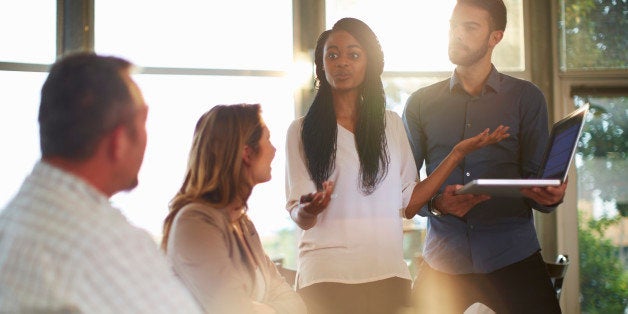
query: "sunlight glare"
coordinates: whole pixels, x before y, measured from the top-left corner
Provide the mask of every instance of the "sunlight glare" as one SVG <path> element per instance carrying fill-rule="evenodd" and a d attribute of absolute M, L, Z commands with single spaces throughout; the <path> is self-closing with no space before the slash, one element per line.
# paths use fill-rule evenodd
<path fill-rule="evenodd" d="M 307 54 L 302 54 L 295 56 L 295 60 L 292 65 L 287 75 L 288 79 L 292 84 L 293 89 L 297 90 L 314 84 L 315 74 L 314 64 L 312 61 L 313 58 Z"/>
<path fill-rule="evenodd" d="M 328 0 L 327 5 L 327 24 L 329 29 L 338 19 L 345 17 L 353 17 L 361 19 L 371 27 L 378 37 L 384 51 L 385 59 L 385 71 L 449 71 L 453 69 L 453 65 L 449 62 L 447 52 L 449 21 L 452 10 L 455 4 L 455 0 L 432 1 L 417 1 L 391 0 L 383 2 L 376 0 L 346 1 L 340 0 Z"/>

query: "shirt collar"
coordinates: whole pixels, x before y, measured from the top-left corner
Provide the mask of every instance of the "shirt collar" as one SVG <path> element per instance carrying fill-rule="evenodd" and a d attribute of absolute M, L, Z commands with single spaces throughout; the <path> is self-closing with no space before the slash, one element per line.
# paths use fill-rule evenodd
<path fill-rule="evenodd" d="M 491 65 L 491 70 L 484 86 L 483 86 L 481 95 L 483 95 L 490 91 L 497 93 L 499 93 L 500 88 L 500 84 L 499 73 L 496 69 L 494 65 Z M 457 76 L 455 71 L 454 71 L 450 80 L 449 88 L 451 93 L 457 90 L 462 90 L 460 79 Z"/>
<path fill-rule="evenodd" d="M 42 160 L 38 160 L 33 169 L 33 174 L 42 178 L 47 182 L 45 183 L 54 186 L 57 190 L 66 192 L 70 191 L 75 194 L 79 194 L 100 204 L 110 204 L 108 197 L 85 181 L 84 179 L 78 177 L 73 174 Z"/>

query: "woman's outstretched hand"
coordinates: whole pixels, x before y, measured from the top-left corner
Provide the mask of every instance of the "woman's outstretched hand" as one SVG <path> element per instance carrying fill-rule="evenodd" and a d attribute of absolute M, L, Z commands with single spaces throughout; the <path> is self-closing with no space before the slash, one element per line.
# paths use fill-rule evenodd
<path fill-rule="evenodd" d="M 454 151 L 457 151 L 463 155 L 467 155 L 471 152 L 483 147 L 489 145 L 496 143 L 510 136 L 506 133 L 509 129 L 509 127 L 501 125 L 493 131 L 493 132 L 489 134 L 489 130 L 488 128 L 479 134 L 473 137 L 464 140 L 460 142 L 454 147 Z"/>

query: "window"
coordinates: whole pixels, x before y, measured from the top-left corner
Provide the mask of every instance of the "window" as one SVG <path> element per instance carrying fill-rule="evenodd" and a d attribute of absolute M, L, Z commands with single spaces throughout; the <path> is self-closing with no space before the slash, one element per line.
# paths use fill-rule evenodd
<path fill-rule="evenodd" d="M 56 5 L 55 1 L 46 1 L 26 0 L 24 1 L 5 1 L 0 4 L 0 29 L 5 30 L 0 33 L 0 41 L 2 44 L 2 49 L 0 49 L 0 61 L 5 62 L 15 62 L 48 64 L 53 62 L 56 55 L 55 51 L 56 45 Z M 37 6 L 36 10 L 32 9 Z"/>
<path fill-rule="evenodd" d="M 560 101 L 556 111 L 568 112 L 586 103 L 591 104 L 591 111 L 586 123 L 575 160 L 575 185 L 572 193 L 566 196 L 564 209 L 557 212 L 558 220 L 559 247 L 572 253 L 571 260 L 575 266 L 568 276 L 576 279 L 565 287 L 564 299 L 567 312 L 624 312 L 628 307 L 628 267 L 625 261 L 626 245 L 623 234 L 626 230 L 623 190 L 628 182 L 624 174 L 626 170 L 627 114 L 628 79 L 626 49 L 628 6 L 627 1 L 603 0 L 560 0 L 554 6 L 558 37 L 557 46 L 557 68 L 559 92 L 554 95 Z"/>
<path fill-rule="evenodd" d="M 112 198 L 131 221 L 149 231 L 159 242 L 162 231 L 162 223 L 168 212 L 168 203 L 180 187 L 182 182 L 195 124 L 200 115 L 216 104 L 249 103 L 262 103 L 263 116 L 271 133 L 271 142 L 278 148 L 272 164 L 272 181 L 255 186 L 249 203 L 250 209 L 249 213 L 262 236 L 271 235 L 292 224 L 285 210 L 284 191 L 284 151 L 285 133 L 294 116 L 291 87 L 290 82 L 285 78 L 275 77 L 219 76 L 209 76 L 153 74 L 135 74 L 135 79 L 142 90 L 150 109 L 147 123 L 148 143 L 143 164 L 139 176 L 140 183 L 137 188 L 128 193 L 119 193 Z"/>
<path fill-rule="evenodd" d="M 101 53 L 119 54 L 140 65 L 153 67 L 258 70 L 287 70 L 292 62 L 292 19 L 291 2 L 286 0 L 274 1 L 233 0 L 220 2 L 185 0 L 176 2 L 143 0 L 133 1 L 114 0 L 110 1 L 95 0 L 95 50 Z M 272 12 L 272 19 L 267 15 L 259 12 Z"/>
<path fill-rule="evenodd" d="M 47 73 L 7 71 L 0 71 L 0 85 L 5 87 L 0 95 L 0 120 L 0 143 L 2 143 L 3 151 L 2 163 L 0 163 L 0 170 L 2 174 L 0 182 L 0 210 L 8 202 L 17 191 L 26 175 L 29 174 L 34 164 L 40 158 L 39 137 L 39 129 L 37 121 L 40 91 Z"/>
<path fill-rule="evenodd" d="M 561 0 L 561 20 L 559 20 L 561 40 L 560 44 L 561 50 L 561 71 L 582 70 L 623 69 L 628 68 L 628 57 L 625 53 L 628 49 L 628 2 L 621 0 Z"/>
<path fill-rule="evenodd" d="M 0 29 L 6 30 L 0 33 L 0 41 L 2 45 L 0 52 L 0 86 L 4 86 L 0 95 L 0 139 L 4 152 L 0 166 L 1 177 L 0 182 L 0 210 L 11 199 L 40 155 L 37 119 L 40 90 L 46 75 L 47 65 L 55 60 L 56 26 L 56 6 L 54 1 L 45 2 L 30 0 L 23 1 L 6 1 L 0 3 Z M 32 9 L 36 6 L 37 10 Z"/>
<path fill-rule="evenodd" d="M 385 71 L 425 72 L 430 71 L 442 71 L 451 72 L 454 67 L 449 61 L 447 50 L 448 42 L 449 20 L 456 0 L 436 1 L 416 1 L 394 0 L 385 1 L 371 0 L 358 1 L 344 0 L 327 0 L 327 25 L 329 29 L 338 19 L 349 16 L 361 19 L 369 25 L 377 35 L 384 51 L 385 59 Z M 523 10 L 522 0 L 506 0 L 508 15 L 508 23 L 503 41 L 497 46 L 494 56 L 496 67 L 502 71 L 523 71 L 525 67 L 524 53 Z"/>
<path fill-rule="evenodd" d="M 271 140 L 278 150 L 272 164 L 272 181 L 256 186 L 249 201 L 250 215 L 263 239 L 271 241 L 280 230 L 295 228 L 285 209 L 284 171 L 285 133 L 295 114 L 291 77 L 292 53 L 292 21 L 291 2 L 286 0 L 270 2 L 243 0 L 217 3 L 192 1 L 177 2 L 133 1 L 95 1 L 95 48 L 97 52 L 122 56 L 142 67 L 135 77 L 150 108 L 147 129 L 149 138 L 143 165 L 139 175 L 140 184 L 135 190 L 114 196 L 113 200 L 133 223 L 148 230 L 159 242 L 162 234 L 162 223 L 168 212 L 168 204 L 182 183 L 195 124 L 200 115 L 216 104 L 258 103 L 262 105 L 263 116 L 271 132 Z M 272 19 L 258 12 L 274 11 Z"/>
<path fill-rule="evenodd" d="M 579 242 L 581 305 L 583 312 L 594 312 L 617 313 L 624 312 L 628 305 L 628 265 L 626 253 L 628 249 L 628 180 L 626 176 L 628 170 L 628 95 L 604 96 L 583 93 L 574 96 L 574 102 L 578 107 L 588 103 L 591 109 L 587 117 L 577 152 L 576 157 L 579 224 L 578 238 Z"/>

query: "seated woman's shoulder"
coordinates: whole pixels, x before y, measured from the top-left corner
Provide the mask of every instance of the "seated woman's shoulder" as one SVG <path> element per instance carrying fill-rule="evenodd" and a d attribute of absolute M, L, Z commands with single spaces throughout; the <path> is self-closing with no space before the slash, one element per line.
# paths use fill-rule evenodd
<path fill-rule="evenodd" d="M 186 205 L 182 207 L 180 211 L 177 215 L 177 219 L 181 220 L 186 219 L 186 220 L 191 219 L 209 220 L 213 221 L 217 220 L 221 220 L 225 214 L 223 210 L 214 208 L 208 204 L 205 204 L 197 202 L 193 202 Z"/>

